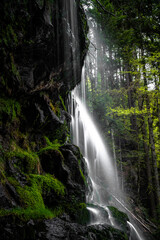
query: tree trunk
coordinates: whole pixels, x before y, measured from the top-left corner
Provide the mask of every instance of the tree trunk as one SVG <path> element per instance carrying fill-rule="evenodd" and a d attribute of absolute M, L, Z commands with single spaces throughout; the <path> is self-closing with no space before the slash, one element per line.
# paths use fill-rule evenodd
<path fill-rule="evenodd" d="M 156 188 L 157 204 L 160 204 L 160 192 L 159 179 L 157 163 L 157 158 L 155 149 L 155 145 L 153 129 L 153 122 L 150 109 L 150 104 L 148 95 L 146 92 L 146 101 L 147 111 L 148 119 L 149 133 L 150 145 L 152 157 L 154 172 L 155 182 Z"/>
<path fill-rule="evenodd" d="M 116 183 L 118 183 L 118 179 L 117 166 L 117 160 L 116 155 L 115 142 L 114 135 L 114 131 L 112 128 L 111 130 L 112 143 L 113 153 L 114 165 L 115 171 L 115 175 Z"/>
<path fill-rule="evenodd" d="M 156 214 L 155 198 L 154 193 L 154 189 L 152 175 L 152 164 L 149 155 L 149 148 L 147 142 L 147 130 L 145 122 L 145 119 L 142 114 L 140 117 L 141 127 L 141 129 L 143 140 L 144 153 L 145 153 L 147 175 L 148 187 L 148 192 L 150 205 L 151 211 L 152 216 L 155 218 L 157 217 Z M 139 100 L 138 105 L 139 105 L 139 109 L 142 110 L 143 106 L 143 102 Z"/>
<path fill-rule="evenodd" d="M 146 89 L 145 95 L 145 99 L 147 108 L 148 124 L 149 128 L 149 135 L 150 145 L 152 157 L 153 166 L 154 174 L 155 187 L 157 204 L 159 205 L 160 203 L 160 194 L 159 177 L 158 173 L 157 158 L 155 148 L 155 143 L 153 129 L 153 122 L 151 113 L 150 108 L 150 100 L 147 91 L 148 90 L 147 83 L 145 64 L 145 62 L 144 61 L 143 67 L 143 71 L 144 85 Z M 144 55 L 142 49 L 142 56 Z"/>
<path fill-rule="evenodd" d="M 111 90 L 114 89 L 114 83 L 113 70 L 113 66 L 112 53 L 112 49 L 110 46 L 109 51 L 109 85 Z"/>
<path fill-rule="evenodd" d="M 123 170 L 122 156 L 122 154 L 121 141 L 119 137 L 119 157 L 120 163 L 121 177 L 121 188 L 123 192 L 124 190 L 124 183 Z"/>

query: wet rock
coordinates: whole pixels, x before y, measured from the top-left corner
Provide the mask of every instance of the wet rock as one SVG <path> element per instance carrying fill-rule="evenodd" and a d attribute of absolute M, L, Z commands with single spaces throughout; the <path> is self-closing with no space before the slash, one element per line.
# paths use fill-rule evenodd
<path fill-rule="evenodd" d="M 0 208 L 3 209 L 1 208 L 5 209 L 9 209 L 16 206 L 16 203 L 14 199 L 12 198 L 4 185 L 0 184 Z"/>
<path fill-rule="evenodd" d="M 80 225 L 80 224 L 69 222 L 64 221 L 60 218 L 56 218 L 52 220 L 47 220 L 43 222 L 43 229 L 45 229 L 45 231 L 38 233 L 39 237 L 37 239 L 42 240 L 40 239 L 45 239 L 49 240 L 53 239 L 57 240 L 61 239 L 72 240 L 78 239 L 79 240 L 101 240 L 105 239 L 120 240 L 126 240 L 127 236 L 121 231 L 113 228 L 107 225 L 94 225 L 89 227 Z"/>
<path fill-rule="evenodd" d="M 71 150 L 67 149 L 67 147 L 63 148 L 60 148 L 60 152 L 59 150 L 54 150 L 50 149 L 45 151 L 41 154 L 40 155 L 40 159 L 43 170 L 47 173 L 53 174 L 57 178 L 66 186 L 67 192 L 69 198 L 74 196 L 74 198 L 78 200 L 76 201 L 84 202 L 85 200 L 85 184 L 81 174 L 78 162 L 78 160 Z"/>
<path fill-rule="evenodd" d="M 78 0 L 76 1 L 78 18 L 77 34 L 73 33 L 71 27 L 67 18 L 70 4 L 67 5 L 67 11 L 62 11 L 65 0 L 45 1 L 36 0 L 18 1 L 9 1 L 1 0 L 0 5 L 1 26 L 3 30 L 0 34 L 2 40 L 0 49 L 1 63 L 1 76 L 4 81 L 0 81 L 0 90 L 1 96 L 7 99 L 9 103 L 17 101 L 20 109 L 19 114 L 16 105 L 9 106 L 10 110 L 5 110 L 11 113 L 3 113 L 2 124 L 0 127 L 0 132 L 3 136 L 2 144 L 6 151 L 12 151 L 11 140 L 25 151 L 38 152 L 45 145 L 44 140 L 44 136 L 48 137 L 51 141 L 57 139 L 64 144 L 67 135 L 66 126 L 71 119 L 70 115 L 62 108 L 59 95 L 63 98 L 67 98 L 67 94 L 71 90 L 80 82 L 82 65 L 87 48 L 86 39 L 87 29 L 82 28 L 88 24 L 85 21 L 85 15 Z M 11 157 L 7 159 L 6 166 L 7 172 L 6 176 L 10 177 L 22 187 L 28 186 L 28 180 L 31 174 L 43 174 L 48 173 L 52 174 L 66 186 L 66 195 L 63 203 L 72 205 L 72 201 L 74 198 L 74 204 L 85 201 L 85 186 L 78 162 L 80 159 L 79 154 L 75 147 L 64 147 L 62 155 L 59 151 L 52 149 L 41 154 L 40 156 L 43 172 L 40 165 L 38 171 L 25 170 L 25 158 L 15 157 Z M 70 222 L 69 217 L 66 216 L 61 219 L 52 220 L 47 222 L 36 222 L 31 220 L 27 223 L 20 220 L 13 212 L 12 215 L 0 218 L 0 238 L 6 240 L 19 239 L 23 240 L 40 239 L 88 239 L 85 235 L 86 230 L 83 226 L 74 224 Z M 15 188 L 6 180 L 5 184 L 0 186 L 0 203 L 2 208 L 7 209 L 21 206 L 21 200 L 17 193 Z M 54 207 L 61 203 L 62 199 L 57 197 L 51 190 L 48 194 L 42 193 L 43 200 L 46 206 Z M 75 42 L 77 47 L 73 49 L 72 39 L 75 38 Z M 64 55 L 64 47 L 67 49 Z"/>
<path fill-rule="evenodd" d="M 21 186 L 24 186 L 27 182 L 26 177 L 16 166 L 17 161 L 19 161 L 19 159 L 15 157 L 13 157 L 7 161 L 7 172 L 17 180 Z M 22 159 L 21 160 L 22 162 Z"/>
<path fill-rule="evenodd" d="M 117 230 L 110 226 L 106 225 L 95 225 L 87 227 L 79 224 L 68 221 L 64 221 L 63 219 L 59 218 L 55 218 L 50 220 L 38 221 L 34 222 L 30 221 L 26 224 L 20 221 L 13 223 L 11 219 L 7 218 L 2 220 L 4 221 L 6 226 L 2 227 L 2 223 L 0 220 L 0 232 L 2 240 L 18 240 L 16 239 L 27 240 L 31 239 L 34 240 L 65 240 L 63 239 L 70 240 L 101 240 L 105 239 L 120 240 L 127 240 L 128 238 L 123 231 Z M 16 228 L 14 227 L 16 223 Z"/>
<path fill-rule="evenodd" d="M 54 176 L 64 183 L 66 183 L 68 181 L 69 169 L 65 167 L 64 162 L 63 164 L 64 160 L 63 156 L 60 151 L 56 150 L 54 150 L 50 149 L 43 152 L 40 156 L 41 163 L 43 170 L 47 173 L 53 174 Z"/>
<path fill-rule="evenodd" d="M 129 221 L 129 219 L 126 213 L 120 211 L 116 208 L 112 206 L 108 206 L 108 207 L 110 211 L 112 216 L 113 216 L 114 220 L 114 224 L 120 229 L 128 233 L 129 231 L 129 225 L 128 227 L 127 221 Z"/>
<path fill-rule="evenodd" d="M 78 160 L 71 150 L 70 150 L 66 148 L 61 148 L 62 153 L 64 157 L 64 163 L 68 168 L 70 170 L 69 173 L 69 177 L 71 181 L 69 183 L 68 190 L 70 194 L 70 195 L 74 195 L 77 199 L 81 199 L 82 202 L 86 201 L 85 200 L 85 183 L 80 171 L 80 167 L 78 163 Z M 74 172 L 73 170 L 74 168 Z"/>

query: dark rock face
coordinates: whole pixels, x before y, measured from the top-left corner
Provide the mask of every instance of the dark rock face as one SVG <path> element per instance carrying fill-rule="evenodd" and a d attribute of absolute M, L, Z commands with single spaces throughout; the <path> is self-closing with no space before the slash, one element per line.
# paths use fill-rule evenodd
<path fill-rule="evenodd" d="M 117 229 L 115 229 L 107 225 L 95 225 L 87 227 L 76 223 L 72 223 L 67 215 L 65 215 L 60 218 L 56 218 L 51 220 L 47 220 L 36 222 L 35 223 L 32 219 L 25 225 L 22 224 L 24 223 L 17 222 L 16 228 L 14 223 L 13 225 L 10 220 L 6 218 L 7 224 L 3 230 L 3 234 L 1 235 L 1 239 L 4 240 L 16 240 L 14 239 L 28 240 L 32 239 L 33 240 L 64 240 L 62 239 L 71 240 L 76 240 L 74 239 L 81 240 L 100 240 L 107 239 L 122 240 L 126 240 L 126 236 L 125 233 Z"/>
<path fill-rule="evenodd" d="M 71 118 L 66 109 L 65 102 L 69 91 L 73 89 L 80 81 L 81 77 L 81 70 L 88 45 L 86 36 L 88 29 L 85 16 L 80 1 L 72 1 L 56 0 L 50 1 L 30 0 L 6 1 L 2 0 L 0 3 L 0 21 L 1 25 L 0 38 L 0 63 L 1 67 L 0 78 L 0 231 L 1 239 L 44 239 L 51 238 L 51 227 L 54 221 L 47 222 L 28 221 L 28 219 L 37 219 L 50 218 L 66 212 L 70 215 L 71 221 L 77 221 L 84 211 L 88 217 L 85 202 L 85 186 L 83 172 L 80 162 L 82 158 L 74 146 L 65 144 L 69 138 L 69 133 L 68 126 Z M 58 219 L 54 229 L 56 236 L 56 229 L 64 231 L 65 236 L 68 226 L 64 228 L 64 221 Z M 41 223 L 45 231 L 44 238 L 40 237 L 41 227 Z"/>
<path fill-rule="evenodd" d="M 126 239 L 125 233 L 106 225 L 86 226 L 89 216 L 85 203 L 85 193 L 86 187 L 85 183 L 83 158 L 78 148 L 69 143 L 68 125 L 71 119 L 65 106 L 65 101 L 69 92 L 81 81 L 81 71 L 88 44 L 86 36 L 88 29 L 84 12 L 79 0 L 75 1 L 61 0 L 0 0 L 0 23 L 1 28 L 0 35 L 0 63 L 1 67 L 0 78 L 0 239 L 5 240 L 20 240 L 87 239 Z"/>
<path fill-rule="evenodd" d="M 2 0 L 0 4 L 1 10 L 2 28 L 8 34 L 7 38 L 4 31 L 1 32 L 2 45 L 1 52 L 1 61 L 3 64 L 3 75 L 7 76 L 8 85 L 12 89 L 12 93 L 20 92 L 31 93 L 44 90 L 48 91 L 52 89 L 52 94 L 61 88 L 61 93 L 65 94 L 65 92 L 73 89 L 80 80 L 81 74 L 81 69 L 86 51 L 87 45 L 85 35 L 87 32 L 83 25 L 82 20 L 85 16 L 79 3 L 75 4 L 76 17 L 78 17 L 77 24 L 77 31 L 74 37 L 79 47 L 74 54 L 77 58 L 73 58 L 72 40 L 74 34 L 69 21 L 67 15 L 71 16 L 70 9 L 70 4 L 65 4 L 63 0 L 47 1 L 41 1 L 41 7 L 38 1 L 23 1 L 4 1 Z M 73 79 L 74 71 L 76 72 L 76 79 Z M 12 71 L 8 70 L 11 66 Z"/>

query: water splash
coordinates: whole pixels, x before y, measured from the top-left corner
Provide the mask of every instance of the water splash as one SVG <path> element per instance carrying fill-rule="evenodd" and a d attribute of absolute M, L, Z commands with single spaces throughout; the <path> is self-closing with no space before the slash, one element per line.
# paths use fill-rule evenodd
<path fill-rule="evenodd" d="M 106 223 L 117 228 L 119 228 L 115 222 L 111 212 L 107 206 L 108 205 L 112 204 L 119 208 L 123 211 L 130 215 L 131 222 L 133 217 L 137 222 L 138 220 L 126 206 L 122 199 L 118 198 L 122 194 L 118 188 L 117 178 L 115 173 L 114 164 L 96 127 L 91 117 L 86 108 L 85 104 L 81 101 L 79 96 L 83 94 L 79 93 L 80 89 L 84 89 L 83 86 L 79 86 L 72 91 L 71 98 L 71 109 L 72 121 L 71 125 L 73 136 L 73 143 L 79 146 L 84 156 L 84 157 L 88 171 L 88 177 L 87 181 L 89 189 L 86 195 L 86 201 L 89 205 L 88 209 L 91 214 L 91 220 L 89 225 L 95 224 Z M 140 231 L 130 222 L 128 222 L 129 227 L 130 225 L 131 233 L 130 240 L 145 240 L 141 236 Z"/>
<path fill-rule="evenodd" d="M 74 112 L 72 109 L 73 122 L 72 120 L 72 129 L 74 133 L 73 138 L 73 143 L 77 145 L 81 148 L 83 154 L 86 159 L 89 159 L 88 164 L 88 169 L 90 178 L 92 183 L 93 191 L 88 197 L 87 195 L 87 201 L 90 203 L 97 203 L 102 204 L 107 202 L 108 194 L 111 190 L 114 191 L 117 189 L 117 183 L 115 179 L 114 167 L 111 159 L 106 149 L 103 141 L 99 133 L 88 112 L 85 106 L 81 101 L 77 93 L 77 88 L 72 93 L 72 99 L 74 108 Z M 104 187 L 104 183 L 108 183 L 105 185 Z M 105 189 L 105 194 L 103 193 Z"/>
<path fill-rule="evenodd" d="M 127 222 L 131 230 L 130 239 L 131 240 L 135 240 L 135 239 L 139 240 L 143 240 L 143 239 L 140 235 L 137 230 L 134 226 L 133 224 L 128 221 Z"/>
<path fill-rule="evenodd" d="M 115 167 L 117 166 L 113 161 L 109 154 L 105 144 L 101 137 L 97 128 L 88 111 L 86 105 L 85 94 L 85 66 L 82 71 L 82 79 L 81 84 L 72 91 L 71 96 L 70 103 L 72 120 L 71 127 L 72 136 L 74 144 L 79 146 L 83 155 L 85 159 L 88 172 L 88 177 L 87 181 L 89 190 L 86 194 L 86 202 L 89 204 L 88 209 L 90 212 L 92 217 L 89 225 L 103 223 L 107 223 L 117 228 L 113 217 L 107 206 L 108 205 L 112 204 L 124 211 L 130 214 L 131 218 L 135 216 L 129 211 L 121 198 L 122 194 L 119 188 L 118 184 L 118 180 Z M 138 229 L 134 223 L 129 222 L 128 224 L 132 230 L 132 234 L 130 240 L 145 240 L 141 236 Z"/>

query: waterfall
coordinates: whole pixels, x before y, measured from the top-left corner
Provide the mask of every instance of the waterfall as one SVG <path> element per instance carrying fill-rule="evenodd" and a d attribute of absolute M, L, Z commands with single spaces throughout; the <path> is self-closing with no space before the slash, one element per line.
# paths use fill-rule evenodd
<path fill-rule="evenodd" d="M 105 204 L 109 196 L 109 192 L 114 192 L 117 188 L 117 182 L 115 178 L 114 167 L 111 158 L 99 133 L 95 125 L 84 104 L 80 99 L 79 88 L 84 89 L 84 83 L 82 79 L 82 85 L 73 90 L 71 98 L 72 98 L 72 123 L 73 139 L 73 143 L 79 146 L 85 158 L 86 162 L 88 166 L 89 175 L 93 190 L 87 197 L 87 201 L 91 203 Z"/>
<path fill-rule="evenodd" d="M 73 143 L 79 146 L 81 150 L 85 160 L 88 171 L 88 177 L 87 182 L 89 187 L 87 188 L 89 189 L 86 194 L 86 202 L 89 204 L 88 209 L 90 212 L 91 218 L 90 225 L 95 224 L 107 223 L 114 227 L 119 228 L 115 222 L 111 212 L 107 206 L 112 205 L 118 206 L 120 209 L 129 214 L 130 218 L 134 216 L 122 202 L 122 200 L 117 197 L 122 194 L 119 190 L 115 168 L 115 164 L 114 164 L 100 135 L 97 128 L 92 119 L 85 105 L 85 99 L 80 97 L 85 96 L 84 85 L 84 78 L 82 77 L 81 85 L 77 86 L 73 91 L 72 90 L 70 103 L 71 107 L 71 112 L 72 120 L 71 124 Z M 142 235 L 132 222 L 127 222 L 131 230 L 131 235 L 130 240 L 142 240 L 147 239 L 140 236 Z M 83 72 L 82 76 L 84 76 L 84 68 L 82 72 Z"/>
<path fill-rule="evenodd" d="M 71 93 L 69 105 L 70 105 L 70 112 L 72 117 L 71 128 L 71 133 L 73 144 L 79 146 L 84 157 L 86 163 L 88 174 L 87 181 L 88 189 L 86 193 L 86 201 L 88 205 L 88 210 L 90 211 L 91 219 L 89 225 L 106 223 L 116 228 L 120 228 L 115 222 L 111 212 L 107 206 L 111 205 L 116 207 L 128 214 L 130 221 L 128 225 L 130 229 L 130 240 L 144 240 L 149 238 L 144 237 L 141 230 L 137 229 L 135 222 L 139 222 L 139 225 L 145 227 L 142 222 L 137 219 L 126 206 L 122 198 L 122 193 L 119 186 L 116 165 L 115 161 L 116 156 L 112 159 L 107 148 L 106 144 L 100 134 L 97 127 L 92 118 L 91 115 L 87 109 L 85 95 L 86 97 L 85 86 L 85 75 L 86 68 L 84 67 L 89 65 L 85 63 L 82 72 L 82 77 L 81 84 L 74 89 Z M 97 69 L 94 69 L 93 74 L 96 76 Z M 90 34 L 93 35 L 93 32 Z"/>

